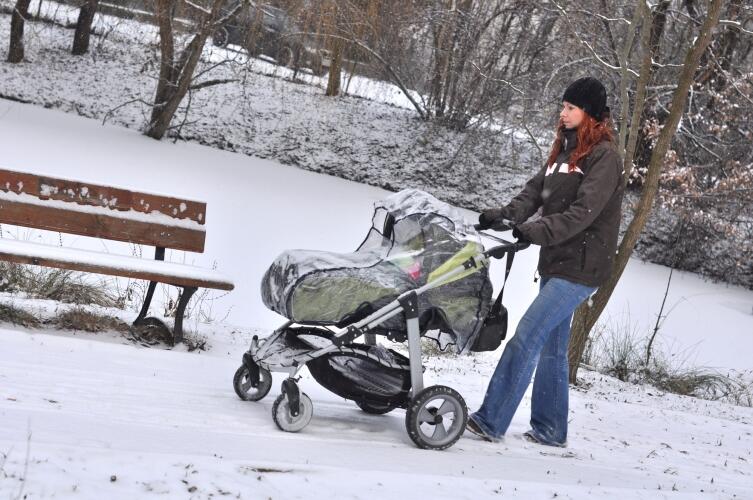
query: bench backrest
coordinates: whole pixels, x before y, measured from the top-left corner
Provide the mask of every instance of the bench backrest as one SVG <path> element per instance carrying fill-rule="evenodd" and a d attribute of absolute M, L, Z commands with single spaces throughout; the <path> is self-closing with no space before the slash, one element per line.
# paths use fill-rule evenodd
<path fill-rule="evenodd" d="M 0 170 L 0 223 L 4 223 L 33 228 L 181 250 L 203 252 L 205 239 L 206 203 L 187 200 L 76 181 L 5 170 Z"/>

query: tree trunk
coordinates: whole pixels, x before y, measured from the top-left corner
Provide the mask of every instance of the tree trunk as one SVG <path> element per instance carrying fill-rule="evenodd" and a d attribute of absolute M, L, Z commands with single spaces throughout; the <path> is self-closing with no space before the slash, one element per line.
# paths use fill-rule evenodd
<path fill-rule="evenodd" d="M 445 86 L 444 85 L 447 79 L 447 74 L 449 70 L 451 55 L 451 44 L 455 14 L 456 0 L 451 0 L 449 12 L 444 13 L 439 20 L 433 34 L 433 50 L 434 54 L 431 75 L 432 73 L 431 88 L 429 98 L 427 105 L 427 111 L 431 112 L 431 107 L 435 117 L 443 117 L 445 110 L 445 104 L 443 100 Z M 440 12 L 446 8 L 444 1 L 436 10 Z"/>
<path fill-rule="evenodd" d="M 174 82 L 175 67 L 174 62 L 174 38 L 172 26 L 172 16 L 174 0 L 155 0 L 155 15 L 158 23 L 160 36 L 160 71 L 154 103 L 152 110 L 149 126 L 146 132 L 147 136 L 160 140 L 168 127 L 164 125 L 163 110 L 168 99 L 170 90 Z M 168 125 L 172 117 L 168 118 Z"/>
<path fill-rule="evenodd" d="M 15 7 L 12 14 L 11 21 L 10 38 L 7 62 L 12 63 L 18 63 L 23 61 L 24 57 L 24 51 L 23 36 L 25 20 L 28 18 L 28 9 L 31 0 L 17 0 Z"/>
<path fill-rule="evenodd" d="M 332 58 L 329 70 L 328 83 L 326 92 L 326 96 L 336 96 L 340 94 L 342 64 L 343 58 L 343 51 L 345 43 L 342 38 L 339 37 L 332 40 Z"/>
<path fill-rule="evenodd" d="M 99 0 L 88 0 L 82 6 L 80 10 L 75 32 L 72 50 L 72 55 L 82 55 L 88 52 L 90 40 L 91 27 L 98 6 Z"/>
<path fill-rule="evenodd" d="M 221 8 L 224 4 L 224 0 L 213 0 L 210 11 L 198 24 L 198 30 L 189 43 L 182 51 L 179 58 L 175 59 L 174 37 L 172 23 L 175 0 L 155 0 L 155 12 L 158 21 L 160 33 L 160 75 L 150 121 L 144 134 L 158 140 L 162 138 L 169 128 L 174 115 L 183 99 L 189 90 L 191 85 L 195 69 L 199 61 L 203 48 L 219 17 Z"/>
<path fill-rule="evenodd" d="M 628 92 L 629 88 L 628 61 L 631 50 L 632 50 L 636 27 L 641 25 L 642 40 L 646 39 L 647 26 L 649 26 L 648 17 L 648 9 L 645 3 L 641 2 L 635 9 L 631 24 L 622 48 L 618 56 L 618 63 L 621 68 L 620 75 L 620 101 L 621 105 L 620 114 L 620 125 L 619 129 L 617 150 L 623 155 L 623 159 L 627 158 L 625 151 L 627 138 L 629 107 L 629 101 Z"/>
<path fill-rule="evenodd" d="M 576 384 L 577 373 L 589 332 L 603 311 L 626 266 L 651 211 L 658 188 L 659 180 L 665 157 L 679 122 L 684 112 L 689 90 L 692 83 L 701 58 L 710 42 L 712 31 L 718 23 L 723 0 L 711 0 L 708 12 L 700 31 L 692 46 L 687 52 L 678 81 L 678 85 L 673 94 L 669 114 L 652 151 L 642 195 L 632 220 L 620 244 L 613 272 L 607 282 L 600 286 L 591 306 L 584 304 L 576 312 L 571 329 L 571 339 L 569 349 L 569 381 Z M 642 106 L 633 112 L 642 112 Z"/>

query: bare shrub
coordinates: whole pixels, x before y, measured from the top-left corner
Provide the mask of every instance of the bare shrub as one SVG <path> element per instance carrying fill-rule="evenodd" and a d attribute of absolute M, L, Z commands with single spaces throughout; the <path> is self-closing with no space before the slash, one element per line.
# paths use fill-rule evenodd
<path fill-rule="evenodd" d="M 34 316 L 27 312 L 12 305 L 4 304 L 0 304 L 0 321 L 22 326 L 28 328 L 36 328 L 40 326 L 39 320 Z"/>
<path fill-rule="evenodd" d="M 113 331 L 123 333 L 130 331 L 130 325 L 117 318 L 106 315 L 99 315 L 81 308 L 74 308 L 69 310 L 62 312 L 50 321 L 51 324 L 64 329 L 73 330 L 77 330 L 97 333 L 105 331 Z"/>
<path fill-rule="evenodd" d="M 642 368 L 642 341 L 636 328 L 631 326 L 628 320 L 613 330 L 601 335 L 600 339 L 601 345 L 598 366 L 602 367 L 604 373 L 615 377 L 622 381 L 632 381 Z"/>

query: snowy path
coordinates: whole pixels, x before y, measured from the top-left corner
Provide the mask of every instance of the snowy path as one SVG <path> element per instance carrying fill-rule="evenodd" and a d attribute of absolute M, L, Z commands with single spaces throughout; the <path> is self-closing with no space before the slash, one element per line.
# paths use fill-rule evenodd
<path fill-rule="evenodd" d="M 28 447 L 28 472 L 22 489 L 34 498 L 56 495 L 65 498 L 133 498 L 165 494 L 172 498 L 205 498 L 225 492 L 243 498 L 362 498 L 430 495 L 440 498 L 480 498 L 501 493 L 518 498 L 621 498 L 693 498 L 711 493 L 711 498 L 753 498 L 751 455 L 753 410 L 673 397 L 655 398 L 631 386 L 611 388 L 608 383 L 594 395 L 574 393 L 576 413 L 569 450 L 543 448 L 520 440 L 519 434 L 525 427 L 526 409 L 520 412 L 505 443 L 494 445 L 466 437 L 445 453 L 414 449 L 404 430 L 402 410 L 383 417 L 362 414 L 354 405 L 327 393 L 308 380 L 302 386 L 314 399 L 314 420 L 301 434 L 281 433 L 274 425 L 269 412 L 279 384 L 262 403 L 241 402 L 233 394 L 230 382 L 242 346 L 230 344 L 203 354 L 146 349 L 94 340 L 2 329 L 0 359 L 0 452 L 9 455 L 0 469 L 0 498 L 20 490 Z M 461 389 L 472 407 L 480 402 L 482 383 L 492 365 L 483 362 L 474 370 L 459 370 L 467 360 L 444 359 L 427 376 Z M 660 431 L 671 420 L 673 430 Z"/>

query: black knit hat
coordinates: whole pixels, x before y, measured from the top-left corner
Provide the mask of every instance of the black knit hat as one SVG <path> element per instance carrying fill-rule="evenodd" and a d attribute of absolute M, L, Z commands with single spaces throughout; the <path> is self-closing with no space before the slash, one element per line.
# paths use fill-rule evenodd
<path fill-rule="evenodd" d="M 592 117 L 599 121 L 605 118 L 605 112 L 608 113 L 609 109 L 606 105 L 606 89 L 600 81 L 592 77 L 585 77 L 577 80 L 570 84 L 565 91 L 563 96 L 562 101 L 566 101 L 581 108 Z"/>

